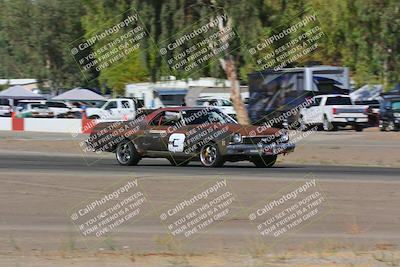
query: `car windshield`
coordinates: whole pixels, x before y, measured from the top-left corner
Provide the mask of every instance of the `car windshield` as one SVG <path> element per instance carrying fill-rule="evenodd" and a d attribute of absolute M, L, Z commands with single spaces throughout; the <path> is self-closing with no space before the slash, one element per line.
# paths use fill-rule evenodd
<path fill-rule="evenodd" d="M 200 109 L 198 110 L 186 110 L 182 111 L 184 121 L 185 121 L 186 125 L 195 125 L 209 123 L 224 123 L 222 124 L 232 123 L 236 124 L 236 122 L 231 118 L 227 115 L 220 111 L 215 109 L 210 110 L 204 109 Z"/>
<path fill-rule="evenodd" d="M 328 97 L 326 103 L 326 105 L 352 105 L 351 99 L 348 97 L 343 97 L 337 96 L 339 97 Z"/>
<path fill-rule="evenodd" d="M 218 105 L 218 101 L 214 99 L 199 99 L 196 101 L 197 105 L 202 106 L 209 106 L 213 105 L 216 106 Z"/>
<path fill-rule="evenodd" d="M 37 109 L 47 109 L 47 106 L 42 104 L 32 104 L 31 107 Z"/>
<path fill-rule="evenodd" d="M 395 101 L 397 102 L 392 102 L 392 104 L 391 105 L 393 110 L 400 110 L 400 101 Z"/>

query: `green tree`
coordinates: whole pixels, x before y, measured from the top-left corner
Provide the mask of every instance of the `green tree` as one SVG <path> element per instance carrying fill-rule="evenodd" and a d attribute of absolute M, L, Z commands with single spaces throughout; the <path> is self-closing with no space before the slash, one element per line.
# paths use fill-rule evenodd
<path fill-rule="evenodd" d="M 83 13 L 79 0 L 72 0 L 68 1 L 56 0 L 49 1 L 45 0 L 4 0 L 1 5 L 0 34 L 0 52 L 5 61 L 5 63 L 0 70 L 2 76 L 13 78 L 35 78 L 45 84 L 49 85 L 52 90 L 86 84 L 83 76 L 79 73 L 79 69 L 70 54 L 69 43 L 83 34 L 83 30 L 80 22 L 80 18 Z"/>

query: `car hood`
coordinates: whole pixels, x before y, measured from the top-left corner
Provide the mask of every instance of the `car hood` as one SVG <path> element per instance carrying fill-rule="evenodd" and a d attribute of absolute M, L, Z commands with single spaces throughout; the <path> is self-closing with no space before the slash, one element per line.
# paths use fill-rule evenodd
<path fill-rule="evenodd" d="M 257 136 L 274 135 L 280 131 L 281 129 L 270 127 L 269 127 L 262 125 L 249 125 L 231 124 L 227 124 L 224 126 L 228 127 L 229 131 L 235 133 L 239 133 L 243 136 L 253 136 L 251 137 Z"/>

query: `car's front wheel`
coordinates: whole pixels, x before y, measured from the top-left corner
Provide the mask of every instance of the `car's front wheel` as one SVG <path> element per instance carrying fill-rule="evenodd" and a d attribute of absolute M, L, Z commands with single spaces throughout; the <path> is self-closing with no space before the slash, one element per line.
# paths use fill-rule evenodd
<path fill-rule="evenodd" d="M 362 132 L 364 128 L 362 125 L 355 125 L 354 127 L 355 131 L 360 132 Z"/>
<path fill-rule="evenodd" d="M 386 131 L 386 127 L 383 121 L 381 119 L 379 122 L 379 128 L 381 132 L 385 132 Z"/>
<path fill-rule="evenodd" d="M 118 144 L 116 151 L 116 158 L 119 164 L 125 166 L 130 166 L 137 165 L 141 158 L 131 140 L 125 140 Z"/>
<path fill-rule="evenodd" d="M 216 143 L 208 143 L 203 146 L 200 151 L 200 160 L 203 166 L 208 167 L 220 167 L 224 164 L 224 160 L 219 151 L 218 147 Z"/>
<path fill-rule="evenodd" d="M 253 159 L 252 161 L 255 165 L 256 167 L 261 168 L 267 168 L 271 167 L 275 164 L 277 159 L 277 155 L 272 155 L 274 156 L 266 156 L 260 157 L 256 159 Z"/>
<path fill-rule="evenodd" d="M 298 121 L 299 127 L 300 130 L 303 131 L 307 131 L 309 129 L 309 125 L 305 123 L 305 121 L 303 117 L 304 116 L 301 116 Z"/>

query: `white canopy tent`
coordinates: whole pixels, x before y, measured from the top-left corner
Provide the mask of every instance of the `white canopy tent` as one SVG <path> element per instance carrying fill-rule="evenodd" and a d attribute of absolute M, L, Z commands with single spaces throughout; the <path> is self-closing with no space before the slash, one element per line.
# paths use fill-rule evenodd
<path fill-rule="evenodd" d="M 46 98 L 42 96 L 42 95 L 34 93 L 28 90 L 21 86 L 17 85 L 18 86 L 13 86 L 5 90 L 1 91 L 0 92 L 0 98 L 7 99 L 24 99 L 35 100 L 37 99 L 42 100 Z"/>
<path fill-rule="evenodd" d="M 83 101 L 104 101 L 107 99 L 106 98 L 90 90 L 86 89 L 79 88 L 75 88 L 75 89 L 70 90 L 52 98 L 52 100 L 64 100 Z"/>

